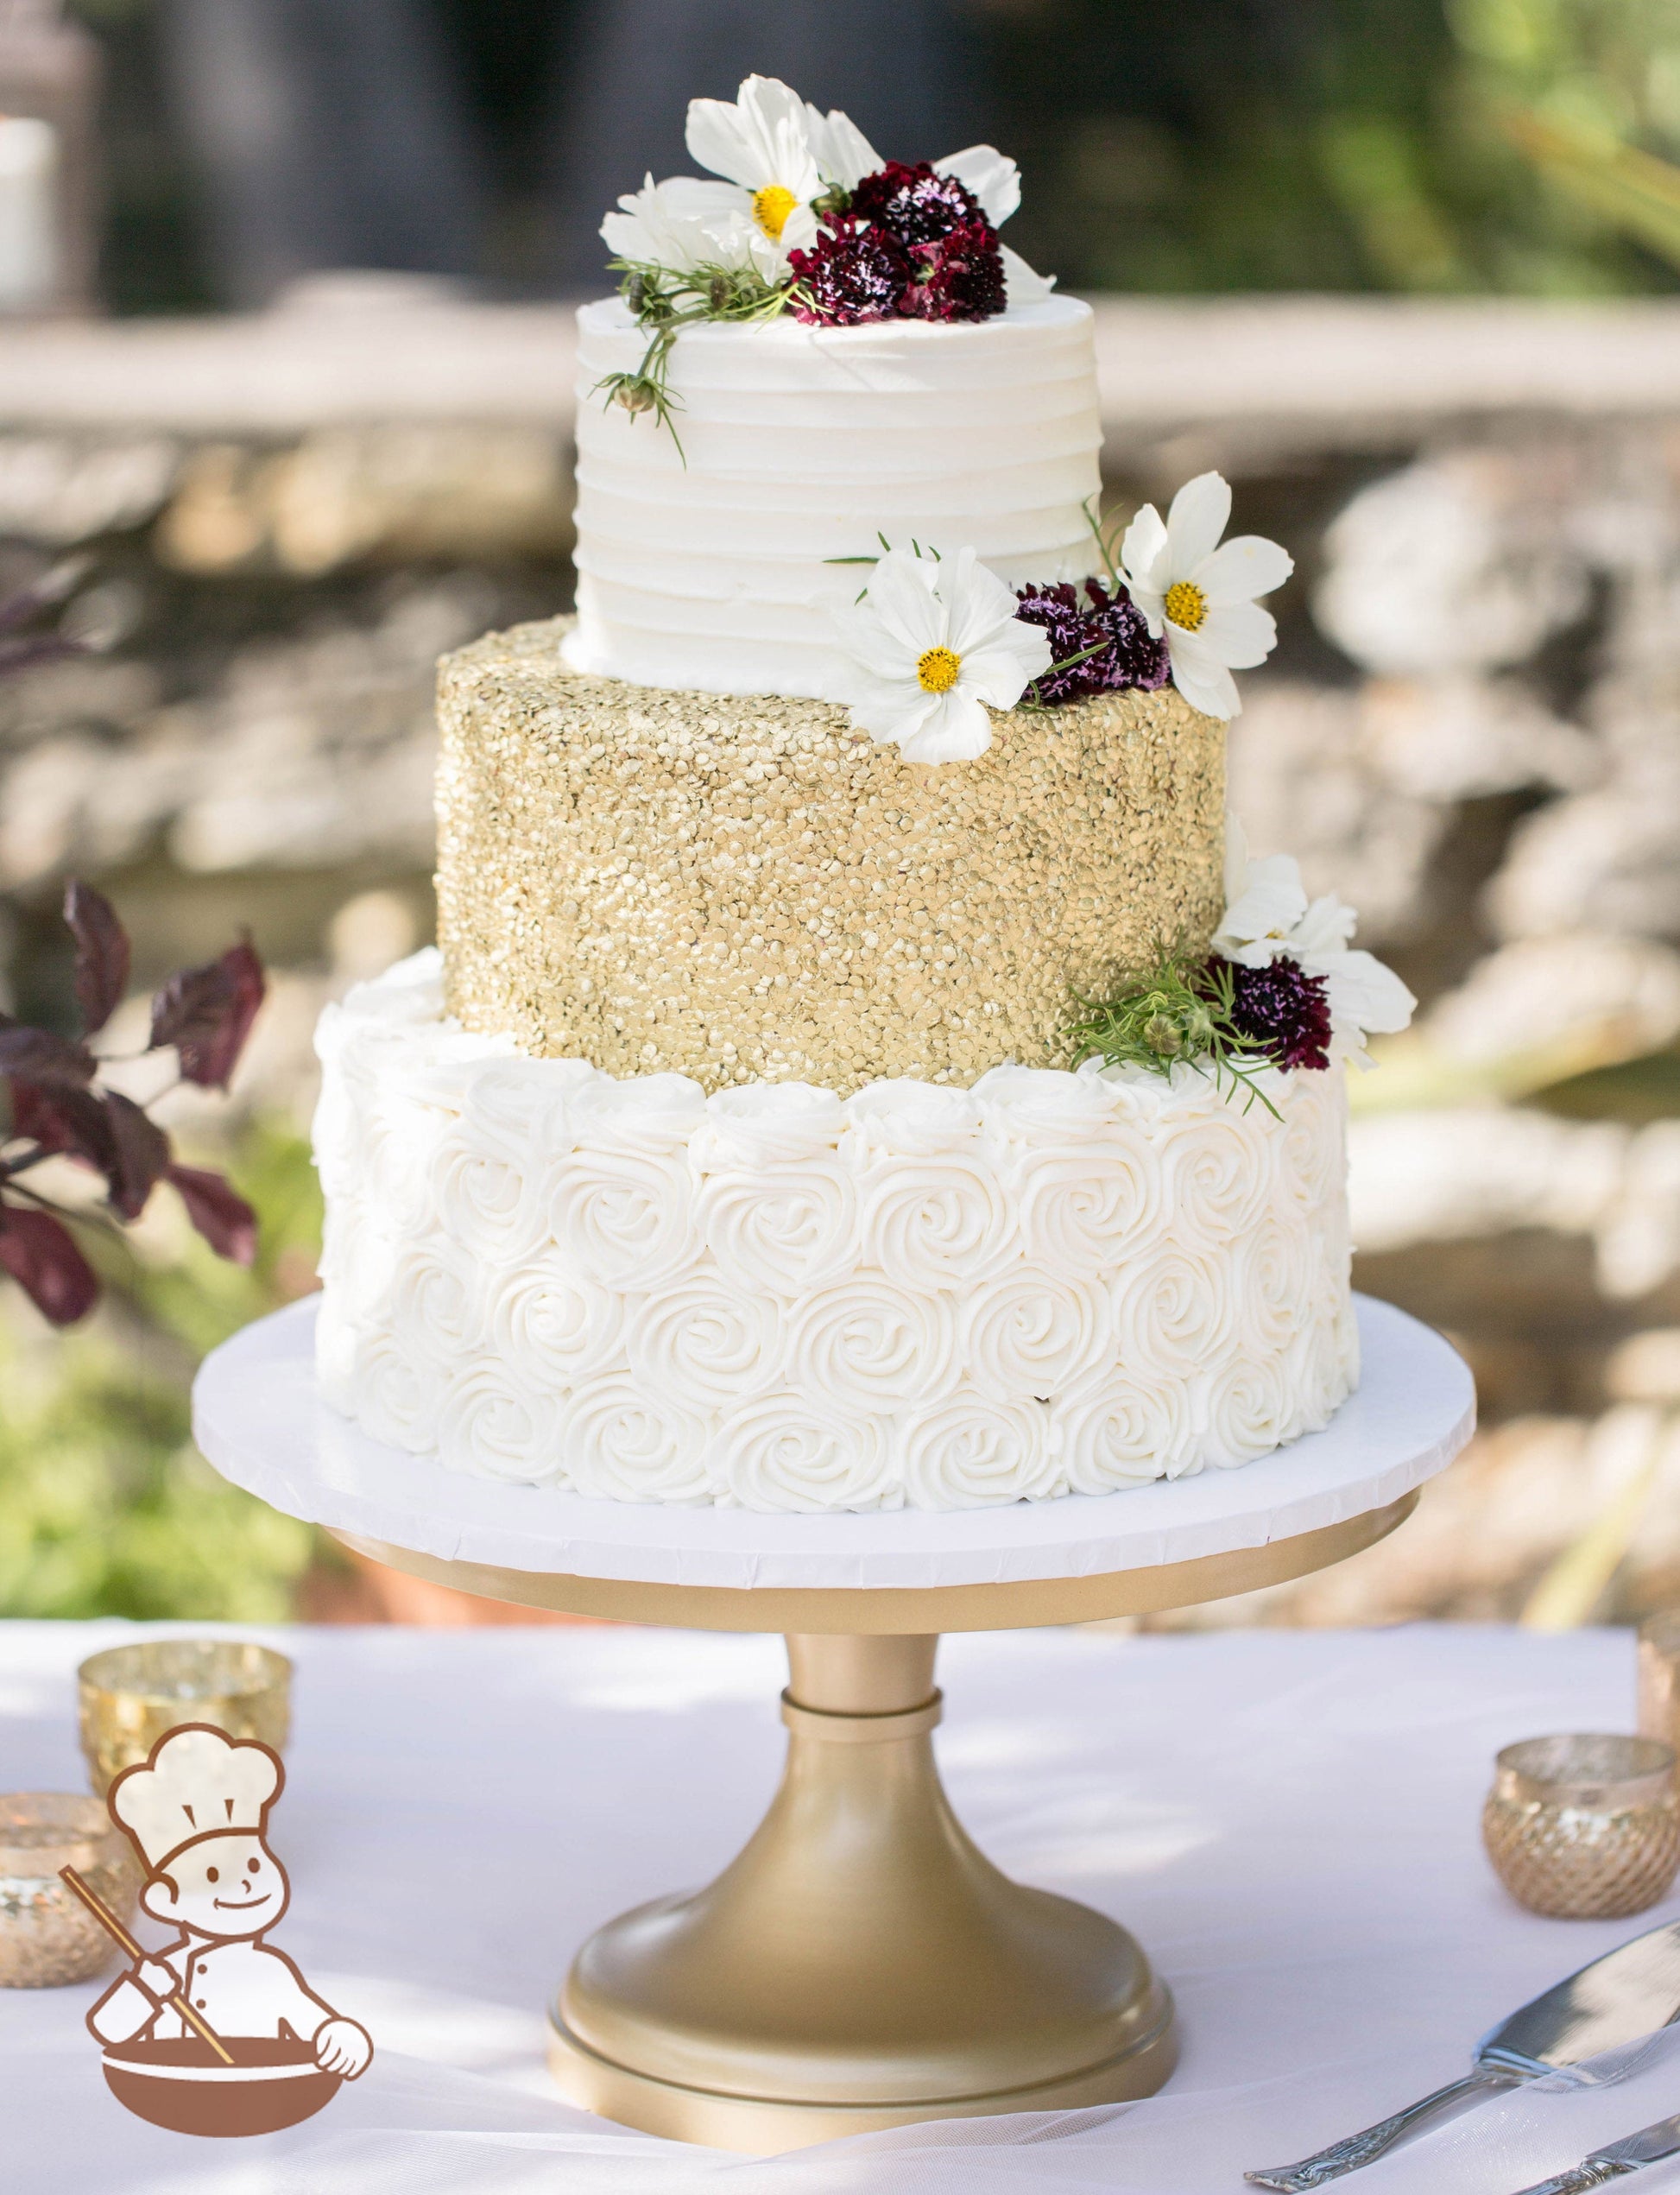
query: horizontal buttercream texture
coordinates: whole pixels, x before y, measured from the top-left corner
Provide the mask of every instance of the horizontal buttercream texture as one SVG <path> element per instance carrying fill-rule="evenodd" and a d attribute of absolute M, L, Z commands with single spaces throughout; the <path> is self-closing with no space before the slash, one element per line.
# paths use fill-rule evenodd
<path fill-rule="evenodd" d="M 966 545 L 1010 585 L 1083 577 L 1098 560 L 1085 504 L 1099 492 L 1101 430 L 1090 308 L 1077 300 L 1054 298 L 976 325 L 896 321 L 834 330 L 804 326 L 789 317 L 764 325 L 703 325 L 682 332 L 671 355 L 672 425 L 607 403 L 599 383 L 640 364 L 647 339 L 616 299 L 580 309 L 577 402 L 578 624 L 567 649 L 579 667 L 649 684 L 719 693 L 837 697 L 840 667 L 828 612 L 856 594 L 859 573 L 831 561 L 917 543 L 950 556 Z"/>
<path fill-rule="evenodd" d="M 438 955 L 426 953 L 327 1011 L 319 1036 L 325 1075 L 315 1146 L 328 1208 L 318 1347 L 325 1395 L 374 1438 L 475 1474 L 622 1500 L 734 1503 L 761 1510 L 942 1509 L 1112 1490 L 1249 1459 L 1326 1422 L 1357 1377 L 1345 1202 L 1345 1091 L 1340 1071 L 1260 1076 L 1273 1105 L 1225 1099 L 1203 1074 L 997 1068 L 971 1090 L 881 1080 L 845 1098 L 810 1085 L 761 1085 L 712 1094 L 675 1074 L 616 1079 L 580 1060 L 534 1060 L 443 1017 Z"/>
<path fill-rule="evenodd" d="M 684 1072 L 710 1089 L 752 1081 L 810 1081 L 843 1093 L 889 1075 L 967 1085 L 999 1063 L 1067 1066 L 1076 993 L 1098 996 L 1170 944 L 1205 945 L 1221 914 L 1225 731 L 1169 688 L 995 717 L 994 746 L 976 762 L 940 767 L 909 764 L 820 701 L 670 693 L 576 672 L 562 658 L 559 622 L 490 636 L 444 660 L 439 682 L 439 902 L 450 1009 L 469 1030 L 509 1033 L 531 1054 L 580 1057 L 616 1075 Z"/>

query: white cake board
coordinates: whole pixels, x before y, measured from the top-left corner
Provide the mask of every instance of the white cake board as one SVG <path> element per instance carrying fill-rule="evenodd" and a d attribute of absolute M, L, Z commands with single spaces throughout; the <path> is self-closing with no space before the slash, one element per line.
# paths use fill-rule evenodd
<path fill-rule="evenodd" d="M 305 1300 L 250 1326 L 209 1356 L 194 1386 L 194 1433 L 202 1452 L 223 1475 L 283 1512 L 361 1540 L 381 1541 L 443 1562 L 679 1588 L 748 1591 L 913 1591 L 1089 1578 L 1207 1559 L 1299 1538 L 1393 1506 L 1445 1466 L 1468 1441 L 1475 1424 L 1474 1382 L 1462 1360 L 1437 1334 L 1390 1305 L 1359 1298 L 1362 1383 L 1327 1428 L 1246 1465 L 1113 1493 L 951 1512 L 911 1510 L 824 1515 L 767 1515 L 740 1509 L 626 1503 L 468 1477 L 369 1439 L 319 1398 L 313 1361 L 315 1300 Z"/>

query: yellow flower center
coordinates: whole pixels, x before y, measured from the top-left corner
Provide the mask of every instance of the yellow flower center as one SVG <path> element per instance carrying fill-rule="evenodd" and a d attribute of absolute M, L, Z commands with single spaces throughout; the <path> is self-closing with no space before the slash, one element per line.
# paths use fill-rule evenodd
<path fill-rule="evenodd" d="M 773 241 L 779 241 L 788 217 L 799 204 L 793 193 L 783 186 L 771 185 L 756 191 L 752 200 L 754 216 L 762 231 Z"/>
<path fill-rule="evenodd" d="M 1165 598 L 1165 617 L 1182 629 L 1193 632 L 1198 629 L 1205 619 L 1208 607 L 1206 598 L 1201 590 L 1191 582 L 1180 580 L 1171 586 Z"/>
<path fill-rule="evenodd" d="M 947 693 L 957 683 L 961 666 L 961 657 L 946 647 L 939 646 L 926 650 L 919 658 L 917 667 L 919 683 L 925 690 L 933 693 Z"/>

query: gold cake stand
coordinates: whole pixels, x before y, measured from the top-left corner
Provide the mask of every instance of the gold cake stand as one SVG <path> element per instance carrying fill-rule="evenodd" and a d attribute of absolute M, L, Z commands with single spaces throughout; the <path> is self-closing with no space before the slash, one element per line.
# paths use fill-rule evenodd
<path fill-rule="evenodd" d="M 1324 1524 L 1203 1556 L 1080 1574 L 926 1586 L 721 1585 L 522 1566 L 417 1547 L 418 1521 L 393 1539 L 364 1521 L 391 1495 L 369 1489 L 366 1441 L 317 1416 L 287 1424 L 287 1405 L 309 1380 L 295 1306 L 218 1351 L 199 1377 L 194 1428 L 211 1462 L 280 1508 L 324 1524 L 348 1546 L 410 1574 L 507 1603 L 621 1621 L 786 1635 L 791 1680 L 781 1698 L 789 1744 L 782 1781 L 767 1816 L 738 1857 L 708 1887 L 658 1899 L 602 1927 L 578 1952 L 552 2012 L 551 2065 L 565 2094 L 600 2115 L 660 2135 L 760 2154 L 920 2120 L 1089 2105 L 1153 2094 L 1172 2071 L 1178 2049 L 1171 1997 L 1134 1938 L 1112 1920 L 1067 1899 L 1011 1882 L 985 1858 L 957 1821 L 939 1781 L 931 1740 L 944 1705 L 932 1676 L 939 1632 L 1074 1623 L 1192 1604 L 1305 1575 L 1370 1547 L 1401 1524 L 1418 1501 L 1417 1483 L 1462 1448 L 1475 1414 L 1468 1375 L 1444 1342 L 1380 1306 L 1384 1322 L 1399 1320 L 1438 1390 L 1420 1412 L 1414 1376 L 1400 1447 L 1411 1455 L 1349 1479 L 1344 1514 Z M 1415 1483 L 1367 1506 L 1358 1496 L 1399 1470 Z"/>

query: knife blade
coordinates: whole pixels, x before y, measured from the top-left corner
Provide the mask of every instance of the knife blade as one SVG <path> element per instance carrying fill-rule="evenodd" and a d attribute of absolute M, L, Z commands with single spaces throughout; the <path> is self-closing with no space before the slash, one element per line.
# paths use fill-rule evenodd
<path fill-rule="evenodd" d="M 1585 2192 L 1680 2152 L 1680 2114 L 1676 2114 L 1591 2154 L 1576 2167 L 1522 2192 L 1522 2195 L 1585 2195 Z"/>
<path fill-rule="evenodd" d="M 1477 2092 L 1530 2080 L 1638 2040 L 1680 2019 L 1680 1922 L 1672 1922 L 1619 1945 L 1519 2008 L 1481 2039 L 1468 2074 L 1378 2123 L 1289 2166 L 1249 2171 L 1248 2182 L 1290 2195 L 1302 2195 L 1371 2161 L 1437 2109 Z M 1635 2167 L 1617 2162 L 1600 2171 L 1600 2180 Z"/>
<path fill-rule="evenodd" d="M 1526 2076 L 1576 2064 L 1671 2024 L 1680 2011 L 1680 1923 L 1670 1923 L 1614 1948 L 1519 2008 L 1482 2038 L 1475 2048 L 1478 2063 L 1501 2063 Z"/>

